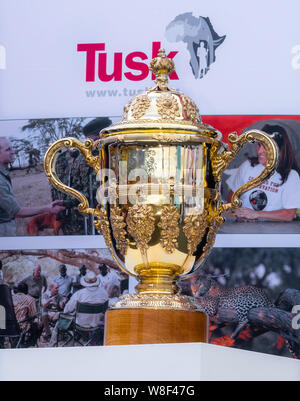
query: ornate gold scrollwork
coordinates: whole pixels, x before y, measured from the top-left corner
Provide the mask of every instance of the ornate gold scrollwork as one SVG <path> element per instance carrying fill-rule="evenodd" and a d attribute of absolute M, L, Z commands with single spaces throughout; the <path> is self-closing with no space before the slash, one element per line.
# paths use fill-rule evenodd
<path fill-rule="evenodd" d="M 158 90 L 163 91 L 171 90 L 168 87 L 168 75 L 172 74 L 175 70 L 175 66 L 173 60 L 167 57 L 164 49 L 160 49 L 158 53 L 158 57 L 154 58 L 150 63 L 149 70 L 153 72 L 156 76 L 155 87 L 150 89 L 150 91 Z"/>
<path fill-rule="evenodd" d="M 167 119 L 174 120 L 176 116 L 177 117 L 180 117 L 179 109 L 179 105 L 176 99 L 170 94 L 166 93 L 157 98 L 156 103 L 158 112 L 162 117 L 163 119 Z"/>
<path fill-rule="evenodd" d="M 122 212 L 121 208 L 117 207 L 111 207 L 110 212 L 110 219 L 112 227 L 113 235 L 116 241 L 116 246 L 123 255 L 125 255 L 128 248 L 129 241 L 126 237 L 126 230 L 124 229 L 126 226 Z"/>
<path fill-rule="evenodd" d="M 128 117 L 128 113 L 133 100 L 134 99 L 130 99 L 130 100 L 124 107 L 123 116 L 122 114 L 121 122 L 122 122 L 126 121 Z M 111 125 L 111 128 L 113 125 L 115 124 Z"/>
<path fill-rule="evenodd" d="M 183 109 L 187 116 L 187 119 L 190 120 L 195 123 L 196 122 L 201 122 L 199 111 L 199 110 L 196 105 L 193 101 L 192 99 L 185 95 L 182 95 L 181 97 L 183 104 Z"/>
<path fill-rule="evenodd" d="M 180 310 L 191 311 L 201 310 L 199 305 L 197 305 L 193 298 L 176 294 L 172 295 L 163 294 L 159 293 L 160 294 L 128 294 L 121 296 L 117 302 L 110 309 L 127 308 L 147 308 Z"/>
<path fill-rule="evenodd" d="M 219 211 L 217 210 L 213 215 L 210 220 L 208 234 L 207 232 L 206 242 L 205 246 L 203 248 L 203 252 L 201 256 L 197 261 L 198 262 L 203 259 L 207 257 L 213 246 L 215 242 L 217 232 L 220 227 L 223 223 L 224 222 L 224 218 L 223 217 L 219 215 Z"/>
<path fill-rule="evenodd" d="M 127 217 L 126 221 L 128 229 L 128 232 L 135 241 L 137 246 L 144 254 L 148 248 L 148 244 L 150 241 L 155 228 L 155 220 L 152 207 L 149 205 L 138 205 L 138 204 L 129 208 Z"/>
<path fill-rule="evenodd" d="M 213 226 L 211 226 L 208 231 L 207 236 L 206 243 L 204 247 L 203 248 L 203 252 L 200 259 L 199 260 L 206 258 L 214 244 L 217 232 L 217 228 Z"/>
<path fill-rule="evenodd" d="M 163 72 L 169 75 L 175 71 L 175 65 L 172 59 L 166 57 L 166 54 L 164 49 L 160 49 L 158 53 L 158 57 L 154 58 L 150 63 L 149 70 L 153 72 L 155 75 L 159 75 Z"/>
<path fill-rule="evenodd" d="M 188 248 L 189 254 L 193 255 L 202 239 L 208 226 L 207 218 L 209 212 L 205 211 L 201 214 L 191 214 L 185 217 L 183 230 L 188 242 Z"/>
<path fill-rule="evenodd" d="M 112 245 L 111 234 L 110 226 L 106 210 L 103 207 L 97 206 L 95 211 L 94 214 L 97 219 L 98 220 L 94 222 L 94 224 L 99 233 L 103 235 L 106 244 L 109 249 Z"/>
<path fill-rule="evenodd" d="M 173 253 L 178 246 L 179 227 L 178 222 L 180 215 L 178 211 L 176 206 L 163 206 L 161 213 L 161 220 L 158 225 L 161 229 L 161 237 L 160 242 L 163 248 L 169 253 Z"/>
<path fill-rule="evenodd" d="M 222 174 L 229 164 L 234 158 L 243 145 L 248 142 L 254 142 L 256 141 L 262 144 L 266 150 L 267 154 L 267 163 L 261 174 L 257 177 L 243 185 L 233 194 L 231 202 L 221 206 L 220 212 L 232 208 L 237 208 L 241 206 L 241 202 L 239 198 L 243 193 L 259 185 L 273 174 L 274 170 L 278 162 L 278 149 L 274 140 L 269 136 L 258 130 L 252 130 L 244 133 L 243 135 L 239 136 L 235 133 L 233 133 L 228 136 L 228 140 L 232 145 L 230 150 L 226 150 L 219 154 L 220 145 L 218 144 L 214 145 L 211 152 L 212 156 L 211 161 L 213 170 L 213 174 L 217 182 L 220 182 Z"/>
<path fill-rule="evenodd" d="M 137 119 L 141 118 L 146 112 L 149 107 L 150 107 L 150 102 L 151 104 L 149 97 L 145 94 L 137 97 L 134 103 L 133 103 L 131 111 L 134 118 Z"/>
<path fill-rule="evenodd" d="M 55 187 L 64 192 L 77 198 L 80 202 L 78 209 L 81 213 L 86 214 L 95 214 L 95 209 L 89 208 L 89 203 L 85 196 L 78 191 L 74 189 L 69 187 L 61 182 L 57 176 L 55 169 L 55 164 L 58 153 L 61 149 L 66 148 L 75 148 L 79 150 L 85 158 L 89 166 L 93 168 L 96 174 L 98 174 L 100 167 L 100 156 L 92 156 L 92 150 L 96 147 L 97 143 L 94 143 L 92 140 L 88 139 L 83 143 L 77 139 L 69 137 L 71 138 L 65 138 L 57 141 L 52 145 L 50 147 L 46 153 L 44 160 L 44 169 L 47 176 L 49 180 Z"/>
<path fill-rule="evenodd" d="M 189 141 L 194 139 L 192 136 L 188 135 L 182 135 L 178 136 L 170 134 L 152 134 L 151 138 L 160 142 L 173 143 L 181 143 Z"/>

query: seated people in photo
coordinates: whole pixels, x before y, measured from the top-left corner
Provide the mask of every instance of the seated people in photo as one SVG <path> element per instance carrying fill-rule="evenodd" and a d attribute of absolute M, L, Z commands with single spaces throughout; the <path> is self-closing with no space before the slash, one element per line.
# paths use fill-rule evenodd
<path fill-rule="evenodd" d="M 30 275 L 24 278 L 20 283 L 25 284 L 28 286 L 28 294 L 30 295 L 37 300 L 41 297 L 42 293 L 43 292 L 47 290 L 47 281 L 45 276 L 41 274 L 41 267 L 42 266 L 38 265 L 34 267 L 32 275 Z"/>
<path fill-rule="evenodd" d="M 84 277 L 86 275 L 87 271 L 87 269 L 85 265 L 82 265 L 79 270 L 79 274 L 76 277 L 74 282 L 73 283 L 73 294 L 79 290 L 83 288 L 81 284 L 80 284 L 82 277 Z"/>
<path fill-rule="evenodd" d="M 27 284 L 20 282 L 17 287 L 17 293 L 13 294 L 12 298 L 16 317 L 18 322 L 20 322 L 25 319 L 32 316 L 36 315 L 37 311 L 35 299 L 30 295 L 28 293 L 28 288 Z M 23 322 L 19 324 L 21 330 L 26 329 L 27 332 L 30 326 L 27 322 Z"/>
<path fill-rule="evenodd" d="M 44 330 L 44 338 L 47 342 L 51 336 L 51 332 L 49 323 L 51 322 L 53 323 L 57 321 L 59 317 L 59 313 L 62 312 L 67 301 L 67 297 L 65 297 L 59 294 L 59 287 L 58 283 L 53 282 L 45 293 L 43 293 L 41 304 L 42 304 L 42 322 Z"/>
<path fill-rule="evenodd" d="M 105 264 L 101 264 L 100 266 L 99 264 L 99 271 L 100 273 L 96 276 L 99 280 L 100 284 L 98 285 L 102 285 L 105 289 L 107 292 L 109 288 L 109 287 L 114 284 L 115 285 L 120 286 L 120 279 L 117 273 L 115 272 L 106 265 Z"/>
<path fill-rule="evenodd" d="M 0 137 L 0 236 L 16 236 L 17 232 L 17 228 L 15 218 L 24 218 L 47 213 L 53 214 L 57 214 L 64 210 L 63 201 L 61 200 L 57 200 L 47 205 L 36 207 L 22 207 L 18 202 L 14 194 L 10 176 L 9 175 L 9 164 L 13 163 L 15 158 L 14 151 L 8 139 L 4 137 Z"/>
<path fill-rule="evenodd" d="M 11 347 L 15 347 L 20 339 L 21 329 L 16 316 L 15 309 L 13 301 L 13 294 L 11 289 L 8 285 L 4 283 L 0 283 L 0 338 L 0 349 L 6 348 L 6 344 L 7 340 L 9 340 Z M 17 294 L 17 286 L 15 292 Z M 22 320 L 19 316 L 19 321 Z M 5 310 L 4 315 L 2 312 Z"/>
<path fill-rule="evenodd" d="M 261 129 L 273 138 L 277 144 L 279 149 L 279 164 L 274 174 L 260 186 L 248 191 L 241 196 L 242 207 L 232 212 L 233 216 L 242 221 L 266 220 L 275 221 L 290 221 L 294 219 L 296 212 L 300 207 L 300 182 L 299 171 L 291 145 L 291 144 L 285 129 L 280 126 L 267 124 Z M 257 146 L 257 159 L 245 161 L 230 178 L 226 181 L 231 190 L 229 194 L 229 202 L 234 191 L 257 176 L 264 170 L 267 160 L 267 156 L 265 148 L 259 144 Z"/>
<path fill-rule="evenodd" d="M 73 278 L 67 275 L 67 269 L 66 265 L 63 264 L 59 266 L 59 271 L 60 275 L 56 277 L 53 281 L 58 284 L 59 288 L 58 291 L 59 295 L 66 297 L 70 297 L 72 289 L 73 283 Z"/>
<path fill-rule="evenodd" d="M 84 288 L 78 291 L 74 294 L 66 305 L 64 309 L 64 313 L 69 314 L 73 314 L 76 310 L 77 302 L 84 303 L 94 304 L 98 304 L 105 303 L 108 299 L 108 294 L 106 290 L 101 285 L 99 288 L 99 280 L 94 272 L 90 271 L 81 279 L 81 284 Z M 84 328 L 92 328 L 100 326 L 104 324 L 104 312 L 99 314 L 78 314 L 77 317 L 76 324 Z M 57 339 L 57 324 L 52 332 L 51 339 L 48 346 L 55 346 Z"/>

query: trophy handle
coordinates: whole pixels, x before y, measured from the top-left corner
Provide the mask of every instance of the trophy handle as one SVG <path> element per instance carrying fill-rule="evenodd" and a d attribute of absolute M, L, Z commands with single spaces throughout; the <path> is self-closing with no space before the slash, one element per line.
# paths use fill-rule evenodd
<path fill-rule="evenodd" d="M 92 156 L 92 149 L 97 146 L 97 142 L 87 139 L 84 143 L 72 137 L 67 137 L 69 138 L 64 138 L 57 141 L 53 144 L 50 147 L 47 151 L 44 158 L 44 169 L 47 176 L 49 180 L 53 185 L 55 187 L 64 192 L 77 198 L 80 202 L 78 209 L 81 213 L 86 214 L 91 214 L 96 215 L 96 210 L 89 207 L 88 201 L 86 197 L 78 191 L 62 183 L 57 176 L 55 168 L 56 160 L 58 156 L 58 152 L 63 148 L 74 148 L 78 149 L 85 158 L 89 166 L 93 168 L 97 175 L 100 169 L 100 157 Z"/>
<path fill-rule="evenodd" d="M 239 198 L 243 193 L 260 185 L 273 174 L 278 164 L 278 148 L 276 143 L 272 138 L 261 131 L 257 130 L 252 130 L 244 133 L 243 135 L 239 136 L 235 133 L 233 133 L 228 136 L 228 140 L 232 145 L 231 149 L 227 150 L 212 158 L 212 163 L 214 178 L 219 182 L 223 172 L 228 166 L 228 165 L 234 158 L 237 153 L 246 142 L 258 142 L 262 144 L 266 150 L 267 154 L 267 161 L 264 169 L 259 176 L 246 183 L 236 190 L 233 195 L 230 203 L 221 205 L 219 212 L 221 212 L 231 208 L 235 209 L 241 207 L 242 204 Z"/>

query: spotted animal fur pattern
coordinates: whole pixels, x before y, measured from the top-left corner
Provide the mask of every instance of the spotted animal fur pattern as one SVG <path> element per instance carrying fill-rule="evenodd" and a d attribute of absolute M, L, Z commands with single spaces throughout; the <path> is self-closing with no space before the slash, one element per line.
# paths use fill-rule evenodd
<path fill-rule="evenodd" d="M 218 307 L 230 308 L 234 310 L 237 314 L 239 322 L 243 322 L 248 320 L 248 313 L 252 308 L 265 307 L 273 307 L 274 305 L 262 289 L 251 286 L 242 286 L 242 287 L 230 289 L 225 290 L 220 297 Z"/>

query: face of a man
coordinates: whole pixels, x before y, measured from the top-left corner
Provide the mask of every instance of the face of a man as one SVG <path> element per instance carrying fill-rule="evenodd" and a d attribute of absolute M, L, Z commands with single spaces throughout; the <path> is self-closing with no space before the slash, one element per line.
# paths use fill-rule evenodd
<path fill-rule="evenodd" d="M 60 273 L 62 277 L 65 277 L 66 275 L 67 270 L 66 267 L 61 267 L 60 269 Z"/>
<path fill-rule="evenodd" d="M 100 272 L 102 276 L 105 276 L 108 272 L 108 270 L 106 266 L 104 265 L 103 265 L 99 267 Z"/>
<path fill-rule="evenodd" d="M 0 165 L 2 165 L 6 166 L 14 161 L 14 151 L 11 144 L 10 143 L 6 138 L 0 138 Z"/>
<path fill-rule="evenodd" d="M 38 266 L 33 270 L 33 275 L 34 279 L 36 279 L 40 278 L 41 274 L 41 268 L 42 267 Z"/>
<path fill-rule="evenodd" d="M 54 296 L 58 294 L 59 286 L 58 284 L 54 284 L 51 289 L 51 296 Z"/>

